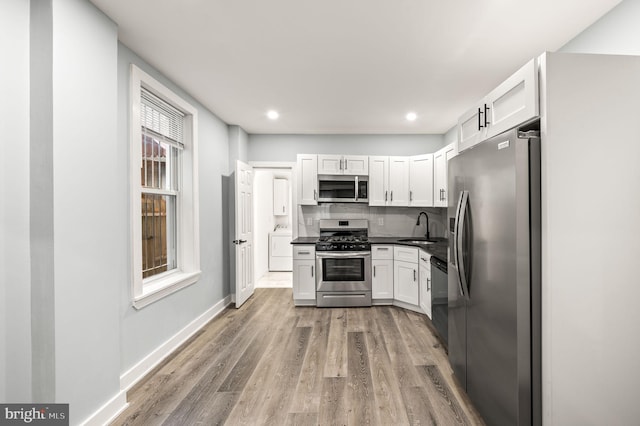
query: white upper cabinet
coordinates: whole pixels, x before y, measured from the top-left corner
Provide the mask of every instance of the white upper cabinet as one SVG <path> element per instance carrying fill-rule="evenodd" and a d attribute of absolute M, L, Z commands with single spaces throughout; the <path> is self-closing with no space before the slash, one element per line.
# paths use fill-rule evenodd
<path fill-rule="evenodd" d="M 343 157 L 340 155 L 317 155 L 317 169 L 318 174 L 338 175 L 342 174 L 343 164 Z"/>
<path fill-rule="evenodd" d="M 519 124 L 539 116 L 538 72 L 537 61 L 533 59 L 506 80 L 462 116 L 458 121 L 458 153 L 486 139 L 501 133 Z"/>
<path fill-rule="evenodd" d="M 427 154 L 423 155 L 413 156 L 409 158 L 409 206 L 422 207 L 429 207 L 433 206 L 434 197 L 433 174 L 434 169 L 433 164 L 433 154 Z"/>
<path fill-rule="evenodd" d="M 343 171 L 345 175 L 368 175 L 369 171 L 368 166 L 368 156 L 344 156 L 344 169 Z"/>
<path fill-rule="evenodd" d="M 273 214 L 276 216 L 285 216 L 289 214 L 289 180 L 282 178 L 273 178 Z"/>
<path fill-rule="evenodd" d="M 351 155 L 347 156 L 337 155 L 318 155 L 318 166 L 317 174 L 334 175 L 368 175 L 369 169 L 369 161 L 368 156 L 357 156 Z"/>
<path fill-rule="evenodd" d="M 458 151 L 468 148 L 478 143 L 482 140 L 486 138 L 486 129 L 482 120 L 482 107 L 476 106 L 472 108 L 459 118 L 458 123 Z"/>
<path fill-rule="evenodd" d="M 536 59 L 532 59 L 524 66 L 501 84 L 487 96 L 487 138 L 497 135 L 519 124 L 538 116 L 539 109 L 538 69 Z"/>
<path fill-rule="evenodd" d="M 448 193 L 448 183 L 447 179 L 448 163 L 449 160 L 457 155 L 456 144 L 452 143 L 437 151 L 434 155 L 434 207 L 447 207 Z"/>
<path fill-rule="evenodd" d="M 396 206 L 409 206 L 409 157 L 399 157 L 393 156 L 389 158 L 389 178 L 388 182 L 389 198 L 387 205 Z"/>
<path fill-rule="evenodd" d="M 389 159 L 390 158 L 386 156 L 369 156 L 369 206 L 386 206 L 388 202 Z"/>
<path fill-rule="evenodd" d="M 318 187 L 318 181 L 317 177 L 318 173 L 318 156 L 314 154 L 297 154 L 297 182 L 298 204 L 301 205 L 317 205 Z"/>

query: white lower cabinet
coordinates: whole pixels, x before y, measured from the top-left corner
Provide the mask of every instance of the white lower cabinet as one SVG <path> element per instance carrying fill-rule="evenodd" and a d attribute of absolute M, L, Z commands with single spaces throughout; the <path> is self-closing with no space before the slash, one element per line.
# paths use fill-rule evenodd
<path fill-rule="evenodd" d="M 394 300 L 418 307 L 419 303 L 419 285 L 418 248 L 399 246 L 394 246 Z"/>
<path fill-rule="evenodd" d="M 389 245 L 382 246 L 372 245 L 372 299 L 375 304 L 391 304 L 394 297 L 394 274 L 393 251 L 393 246 Z"/>
<path fill-rule="evenodd" d="M 422 310 L 430 319 L 432 318 L 431 299 L 432 286 L 431 285 L 431 268 L 430 261 L 431 255 L 420 249 L 419 256 L 419 276 L 420 284 L 419 305 Z"/>
<path fill-rule="evenodd" d="M 316 293 L 315 247 L 312 245 L 293 245 L 293 297 L 295 305 L 315 305 Z"/>

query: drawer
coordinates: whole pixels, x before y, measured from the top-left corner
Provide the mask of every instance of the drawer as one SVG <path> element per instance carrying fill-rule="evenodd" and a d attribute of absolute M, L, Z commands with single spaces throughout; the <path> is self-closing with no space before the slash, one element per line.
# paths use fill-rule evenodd
<path fill-rule="evenodd" d="M 392 245 L 371 245 L 371 251 L 372 259 L 378 260 L 394 259 L 394 250 Z"/>
<path fill-rule="evenodd" d="M 315 246 L 311 245 L 293 245 L 293 259 L 315 259 Z"/>
<path fill-rule="evenodd" d="M 419 263 L 427 268 L 430 269 L 430 261 L 431 255 L 428 253 L 420 249 L 419 254 Z"/>
<path fill-rule="evenodd" d="M 401 246 L 394 246 L 394 261 L 404 261 L 418 264 L 418 254 L 419 250 L 417 247 Z"/>

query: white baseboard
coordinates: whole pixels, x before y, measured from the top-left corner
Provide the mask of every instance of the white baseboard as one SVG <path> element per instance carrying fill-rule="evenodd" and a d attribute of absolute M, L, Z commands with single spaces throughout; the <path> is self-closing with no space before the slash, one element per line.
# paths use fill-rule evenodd
<path fill-rule="evenodd" d="M 393 305 L 399 307 L 416 312 L 416 313 L 425 314 L 419 306 L 414 305 L 404 302 L 396 300 L 393 300 Z"/>
<path fill-rule="evenodd" d="M 182 344 L 212 319 L 221 313 L 231 302 L 231 296 L 229 295 L 209 309 L 173 336 L 166 341 L 131 368 L 120 376 L 120 387 L 121 391 L 126 392 Z"/>
<path fill-rule="evenodd" d="M 109 424 L 128 407 L 128 403 L 126 399 L 126 391 L 122 390 L 109 401 L 87 419 L 80 423 L 83 426 L 100 426 Z"/>

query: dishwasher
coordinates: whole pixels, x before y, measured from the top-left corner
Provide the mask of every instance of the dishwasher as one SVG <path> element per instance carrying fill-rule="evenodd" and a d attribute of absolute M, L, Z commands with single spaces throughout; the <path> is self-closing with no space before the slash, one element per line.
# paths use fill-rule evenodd
<path fill-rule="evenodd" d="M 431 295 L 432 313 L 432 322 L 445 346 L 448 344 L 448 287 L 447 262 L 432 256 L 430 261 L 431 263 L 431 277 L 432 291 Z"/>

